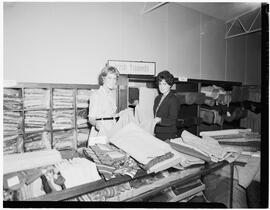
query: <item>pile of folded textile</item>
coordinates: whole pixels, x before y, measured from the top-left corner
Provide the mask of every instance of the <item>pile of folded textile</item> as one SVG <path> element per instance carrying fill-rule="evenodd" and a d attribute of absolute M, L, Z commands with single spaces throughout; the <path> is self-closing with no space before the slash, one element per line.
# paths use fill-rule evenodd
<path fill-rule="evenodd" d="M 24 142 L 24 147 L 26 152 L 28 152 L 38 150 L 42 150 L 51 149 L 51 137 L 50 133 L 46 132 L 42 132 L 44 133 L 38 133 L 26 134 Z"/>
<path fill-rule="evenodd" d="M 73 90 L 65 89 L 54 89 L 53 92 L 53 108 L 73 108 Z"/>
<path fill-rule="evenodd" d="M 21 112 L 17 111 L 11 111 L 14 109 L 21 109 L 22 107 L 22 100 L 20 91 L 15 89 L 4 89 L 3 98 L 3 106 L 4 110 L 3 111 L 3 151 L 4 155 L 9 154 L 20 152 L 23 152 L 23 148 L 22 127 L 22 117 Z"/>
<path fill-rule="evenodd" d="M 206 97 L 204 103 L 210 106 L 213 106 L 214 104 L 214 102 L 213 101 L 214 99 L 216 104 L 226 105 L 230 103 L 232 100 L 232 95 L 231 91 L 226 91 L 222 88 L 214 85 L 213 86 L 209 86 L 203 87 L 201 89 L 201 93 L 204 93 Z M 211 100 L 212 98 L 213 100 Z"/>
<path fill-rule="evenodd" d="M 53 122 L 52 123 L 53 129 L 66 129 L 74 127 L 74 110 L 54 110 L 52 114 L 53 114 L 52 118 Z"/>
<path fill-rule="evenodd" d="M 70 130 L 66 131 L 62 131 L 54 132 L 53 135 L 53 148 L 57 149 L 58 150 L 70 149 L 74 148 L 74 141 L 75 135 L 74 137 L 74 132 L 73 130 Z"/>
<path fill-rule="evenodd" d="M 132 190 L 131 189 L 129 182 L 118 185 L 117 185 L 93 192 L 91 193 L 85 194 L 69 200 L 68 201 L 109 201 L 121 201 L 120 197 L 124 194 Z"/>
<path fill-rule="evenodd" d="M 181 138 L 178 138 L 170 140 L 170 143 L 176 150 L 189 155 L 199 158 L 203 160 L 208 161 L 218 162 L 230 158 L 230 156 L 234 156 L 233 152 L 223 148 L 219 143 L 219 142 L 212 138 L 207 136 L 205 136 L 202 138 L 196 136 L 184 130 L 181 135 Z"/>
<path fill-rule="evenodd" d="M 79 91 L 78 89 L 77 96 L 77 108 L 87 108 L 89 107 L 89 103 L 90 97 L 92 91 L 90 90 L 86 90 L 80 89 Z"/>
<path fill-rule="evenodd" d="M 24 108 L 27 109 L 49 109 L 50 103 L 50 90 L 48 89 L 25 89 L 24 92 Z"/>
<path fill-rule="evenodd" d="M 173 149 L 172 149 L 170 145 L 156 138 L 144 130 L 134 123 L 130 123 L 124 127 L 113 135 L 109 140 L 113 144 L 127 153 L 133 158 L 140 163 L 142 168 L 144 168 L 148 173 L 161 171 L 167 169 L 180 163 L 180 165 L 185 158 L 182 154 Z M 198 162 L 202 163 L 199 159 Z"/>
<path fill-rule="evenodd" d="M 77 126 L 80 127 L 88 127 L 88 109 L 84 108 L 82 109 L 78 109 L 77 112 Z"/>
<path fill-rule="evenodd" d="M 113 178 L 118 174 L 123 175 L 129 175 L 130 177 L 134 177 L 139 167 L 135 161 L 124 152 L 112 145 L 106 144 L 95 144 L 88 147 L 89 148 L 84 148 L 83 152 L 86 158 L 93 160 L 96 164 L 98 170 L 104 177 L 106 180 Z"/>
<path fill-rule="evenodd" d="M 3 150 L 4 154 L 8 154 L 15 153 L 22 151 L 23 151 L 23 146 L 22 141 L 23 143 L 21 126 L 22 124 L 22 117 L 20 112 L 16 112 L 4 110 L 3 125 Z"/>
<path fill-rule="evenodd" d="M 66 188 L 69 188 L 80 185 L 99 180 L 101 179 L 96 168 L 96 164 L 84 158 L 74 158 L 69 160 L 64 160 L 61 162 L 54 165 L 58 169 L 65 180 L 64 184 Z M 73 175 L 76 174 L 76 176 Z"/>
<path fill-rule="evenodd" d="M 237 148 L 244 151 L 256 151 L 260 150 L 261 138 L 260 134 L 255 132 L 252 132 L 251 129 L 227 129 L 229 130 L 211 131 L 201 132 L 200 135 L 203 136 L 207 136 L 212 138 L 216 140 L 221 145 L 224 147 L 227 146 Z"/>
<path fill-rule="evenodd" d="M 25 112 L 25 131 L 26 133 L 29 132 L 43 131 L 44 130 L 48 127 L 47 122 L 48 124 L 48 111 L 44 110 L 39 110 L 41 111 L 29 111 Z"/>
<path fill-rule="evenodd" d="M 4 110 L 7 109 L 21 109 L 22 107 L 22 100 L 20 91 L 15 89 L 6 89 L 5 87 L 3 97 L 3 106 Z"/>

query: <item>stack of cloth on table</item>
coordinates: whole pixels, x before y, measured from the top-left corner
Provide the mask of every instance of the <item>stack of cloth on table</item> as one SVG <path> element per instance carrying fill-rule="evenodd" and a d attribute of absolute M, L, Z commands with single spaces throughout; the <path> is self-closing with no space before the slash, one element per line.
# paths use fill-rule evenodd
<path fill-rule="evenodd" d="M 77 100 L 76 102 L 77 108 L 87 108 L 89 107 L 89 103 L 90 97 L 92 91 L 91 90 L 87 90 L 81 89 L 79 90 L 78 90 L 77 94 L 76 98 L 77 96 Z"/>
<path fill-rule="evenodd" d="M 74 96 L 73 95 L 73 90 L 65 89 L 54 89 L 53 92 L 53 108 L 73 108 L 74 104 L 73 103 Z"/>
<path fill-rule="evenodd" d="M 56 150 L 61 150 L 70 149 L 74 148 L 74 143 L 75 135 L 73 130 L 69 130 L 67 131 L 63 131 L 53 132 L 53 148 L 58 149 Z"/>
<path fill-rule="evenodd" d="M 52 114 L 53 114 L 52 119 L 53 120 L 52 125 L 53 129 L 68 129 L 74 127 L 74 110 L 54 110 Z"/>
<path fill-rule="evenodd" d="M 144 130 L 134 123 L 129 123 L 124 127 L 120 130 L 116 132 L 113 136 L 108 139 L 113 144 L 127 153 L 138 162 L 142 165 L 140 166 L 145 169 L 148 173 L 161 171 L 179 164 L 186 165 L 186 156 L 180 153 L 173 149 L 172 149 L 170 145 L 156 138 L 149 133 Z M 203 163 L 202 161 L 197 159 L 196 160 L 192 159 L 198 163 Z"/>
<path fill-rule="evenodd" d="M 204 137 L 210 137 L 214 139 L 219 142 L 219 144 L 223 146 L 224 147 L 233 147 L 239 149 L 243 151 L 248 151 L 255 152 L 260 150 L 261 138 L 260 134 L 255 132 L 252 132 L 251 129 L 227 129 L 229 130 L 211 131 L 201 132 L 200 135 Z"/>
<path fill-rule="evenodd" d="M 219 162 L 225 160 L 229 161 L 230 162 L 235 160 L 239 155 L 240 151 L 236 150 L 232 150 L 231 148 L 223 148 L 216 140 L 212 138 L 207 136 L 203 136 L 203 138 L 198 137 L 185 130 L 181 133 L 181 138 L 178 138 L 170 140 L 169 143 L 172 147 L 178 151 L 198 158 L 206 161 Z"/>
<path fill-rule="evenodd" d="M 88 109 L 84 108 L 82 109 L 78 109 L 77 112 L 77 127 L 88 127 Z"/>
<path fill-rule="evenodd" d="M 55 164 L 55 166 L 59 171 L 65 180 L 64 184 L 66 188 L 69 188 L 80 185 L 95 181 L 102 179 L 101 178 L 98 173 L 95 163 L 84 158 L 72 158 L 74 159 L 67 160 L 63 160 L 62 162 Z M 73 175 L 76 174 L 76 176 Z"/>
<path fill-rule="evenodd" d="M 196 104 L 203 104 L 206 99 L 206 97 L 204 93 L 192 92 L 178 92 L 174 94 L 176 95 L 176 96 L 179 100 L 180 104 L 189 104 L 187 105 Z"/>
<path fill-rule="evenodd" d="M 82 129 L 78 129 L 77 132 L 77 147 L 85 147 L 87 146 L 88 140 L 90 134 L 90 130 L 89 128 L 86 128 Z"/>
<path fill-rule="evenodd" d="M 131 187 L 128 181 L 125 183 L 121 184 L 110 187 L 107 187 L 101 190 L 98 190 L 94 192 L 85 194 L 72 199 L 66 200 L 69 201 L 80 201 L 84 202 L 91 201 L 122 201 L 121 197 L 128 192 L 131 191 Z"/>
<path fill-rule="evenodd" d="M 48 126 L 48 111 L 44 110 L 39 110 L 41 111 L 29 111 L 25 112 L 25 121 L 24 119 L 25 125 L 25 131 L 26 133 L 31 132 L 41 131 L 45 130 Z"/>
<path fill-rule="evenodd" d="M 215 103 L 218 104 L 225 105 L 229 104 L 232 100 L 232 95 L 231 91 L 226 91 L 221 87 L 220 87 L 213 85 L 214 86 L 210 86 L 202 87 L 201 89 L 201 93 L 204 93 L 206 97 L 204 103 L 208 105 L 213 106 L 214 105 L 212 100 L 211 99 L 215 100 Z"/>
<path fill-rule="evenodd" d="M 124 152 L 112 145 L 108 144 L 93 144 L 95 145 L 91 145 L 87 148 L 84 148 L 83 153 L 85 156 L 87 158 L 94 161 L 100 174 L 103 175 L 106 180 L 116 177 L 116 175 L 128 175 L 133 178 L 139 169 L 140 169 L 136 162 L 128 155 Z"/>
<path fill-rule="evenodd" d="M 30 89 L 26 88 L 25 90 L 24 88 L 24 108 L 27 109 L 49 109 L 50 105 L 50 90 L 48 89 Z"/>
<path fill-rule="evenodd" d="M 14 153 L 21 152 L 23 151 L 23 147 L 22 130 L 21 131 L 22 123 L 22 117 L 20 112 L 10 111 L 4 110 L 3 125 L 3 150 L 4 154 L 10 154 Z"/>
<path fill-rule="evenodd" d="M 41 133 L 37 133 L 27 134 L 25 135 L 24 146 L 26 152 L 29 152 L 37 150 L 44 150 L 51 149 L 51 136 L 49 132 L 45 132 Z"/>
<path fill-rule="evenodd" d="M 14 89 L 9 89 L 5 88 L 4 90 L 3 99 L 3 106 L 4 110 L 7 109 L 21 109 L 22 107 L 22 100 L 20 90 Z"/>

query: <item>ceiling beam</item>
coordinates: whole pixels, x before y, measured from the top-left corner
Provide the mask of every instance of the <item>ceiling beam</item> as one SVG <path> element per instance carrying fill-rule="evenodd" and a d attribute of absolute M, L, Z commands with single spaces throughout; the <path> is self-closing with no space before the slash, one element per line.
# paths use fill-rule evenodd
<path fill-rule="evenodd" d="M 145 3 L 142 13 L 143 14 L 149 13 L 150 12 L 168 3 L 169 2 L 156 2 L 158 3 L 153 6 L 147 9 L 145 9 L 147 3 Z"/>

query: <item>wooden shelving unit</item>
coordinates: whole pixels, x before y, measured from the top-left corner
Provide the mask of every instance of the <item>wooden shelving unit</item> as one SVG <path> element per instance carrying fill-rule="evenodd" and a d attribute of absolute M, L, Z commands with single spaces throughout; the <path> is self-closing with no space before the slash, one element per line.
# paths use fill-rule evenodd
<path fill-rule="evenodd" d="M 40 83 L 19 83 L 14 86 L 3 87 L 6 89 L 13 89 L 20 90 L 21 96 L 23 102 L 22 109 L 7 109 L 9 110 L 4 109 L 4 111 L 18 111 L 22 113 L 22 119 L 23 117 L 22 126 L 22 134 L 24 141 L 27 133 L 28 134 L 48 132 L 51 137 L 51 146 L 53 146 L 53 142 L 54 132 L 61 131 L 65 131 L 74 130 L 74 149 L 78 148 L 77 147 L 77 137 L 78 129 L 81 129 L 81 127 L 77 126 L 77 109 L 79 109 L 77 106 L 77 91 L 81 89 L 86 90 L 98 89 L 100 85 L 94 85 L 72 84 L 60 84 Z M 24 109 L 24 101 L 25 97 L 24 95 L 25 89 L 41 89 L 48 90 L 50 94 L 49 100 L 49 108 L 31 109 Z M 45 129 L 41 131 L 33 131 L 25 132 L 25 114 L 30 111 L 48 111 L 48 115 L 47 124 Z M 53 108 L 53 91 L 56 89 L 65 89 L 73 91 L 73 108 Z M 53 111 L 61 111 L 70 110 L 74 111 L 73 118 L 73 123 L 72 127 L 65 128 L 61 129 L 53 129 Z M 83 128 L 89 128 L 88 126 Z"/>

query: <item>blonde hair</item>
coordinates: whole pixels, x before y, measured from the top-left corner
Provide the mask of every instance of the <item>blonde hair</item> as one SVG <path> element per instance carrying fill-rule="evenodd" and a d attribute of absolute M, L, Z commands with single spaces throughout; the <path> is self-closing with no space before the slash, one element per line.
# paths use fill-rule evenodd
<path fill-rule="evenodd" d="M 119 76 L 119 71 L 117 70 L 118 69 L 112 66 L 105 66 L 101 71 L 100 75 L 99 76 L 99 84 L 102 85 L 103 85 L 104 81 L 104 77 L 106 77 L 109 73 L 117 75 L 116 76 L 118 80 Z"/>

